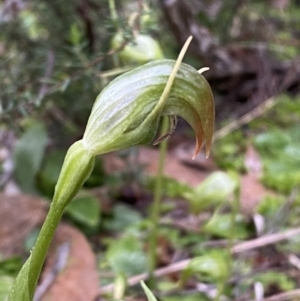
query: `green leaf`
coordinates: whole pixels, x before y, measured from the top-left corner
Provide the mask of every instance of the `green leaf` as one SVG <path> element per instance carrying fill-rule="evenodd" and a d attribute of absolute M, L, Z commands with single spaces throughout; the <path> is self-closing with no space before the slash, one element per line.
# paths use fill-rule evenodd
<path fill-rule="evenodd" d="M 255 145 L 262 157 L 264 165 L 264 172 L 262 180 L 267 186 L 283 193 L 288 193 L 295 187 L 300 184 L 300 136 L 299 125 L 283 130 L 274 130 L 258 135 L 255 140 Z"/>
<path fill-rule="evenodd" d="M 128 234 L 112 242 L 107 251 L 107 258 L 110 265 L 115 273 L 119 274 L 123 274 L 127 276 L 131 276 L 145 272 L 147 268 L 147 264 L 146 257 L 143 251 L 143 247 L 141 243 L 138 238 L 132 235 Z"/>
<path fill-rule="evenodd" d="M 186 193 L 189 193 L 194 190 L 188 184 L 178 181 L 178 180 L 167 177 L 163 177 L 162 180 L 162 187 L 164 187 L 164 195 L 173 198 L 179 197 L 183 197 Z M 147 182 L 146 185 L 152 190 L 153 190 L 155 183 L 155 177 L 150 177 Z"/>
<path fill-rule="evenodd" d="M 145 281 L 141 281 L 141 285 L 147 297 L 148 301 L 157 301 L 157 300 L 151 291 L 146 285 L 144 282 Z"/>
<path fill-rule="evenodd" d="M 233 229 L 232 213 L 221 214 L 216 212 L 206 225 L 204 226 L 203 230 L 207 233 L 223 238 L 227 238 L 244 239 L 248 238 L 250 234 L 246 223 L 243 216 L 240 214 L 235 215 L 234 226 Z"/>
<path fill-rule="evenodd" d="M 85 226 L 89 227 L 90 228 L 94 228 L 98 226 L 100 221 L 100 206 L 99 201 L 95 196 L 87 194 L 88 193 L 82 193 L 80 194 L 74 198 L 74 200 L 70 202 L 66 208 L 66 211 L 71 218 Z"/>
<path fill-rule="evenodd" d="M 182 287 L 190 277 L 194 275 L 199 275 L 202 279 L 205 277 L 209 280 L 217 283 L 226 281 L 229 276 L 231 272 L 231 266 L 230 268 L 231 258 L 228 253 L 221 251 L 214 251 L 196 258 L 192 259 L 188 266 L 183 270 L 180 280 L 180 284 Z"/>
<path fill-rule="evenodd" d="M 49 197 L 53 196 L 55 186 L 59 176 L 66 152 L 64 151 L 58 150 L 60 151 L 55 151 L 47 155 L 44 161 L 44 163 L 41 170 L 38 175 L 38 187 L 42 192 L 44 194 Z"/>
<path fill-rule="evenodd" d="M 256 208 L 256 212 L 257 212 L 265 217 L 272 219 L 277 214 L 281 207 L 285 204 L 286 200 L 284 197 L 280 196 L 273 196 L 267 195 L 269 196 L 266 196 L 261 200 L 260 201 Z"/>
<path fill-rule="evenodd" d="M 22 266 L 22 258 L 18 256 L 12 256 L 14 257 L 10 257 L 3 259 L 0 258 L 0 275 L 12 276 L 15 277 L 21 268 Z"/>
<path fill-rule="evenodd" d="M 238 185 L 237 179 L 225 172 L 218 171 L 213 173 L 204 180 L 200 185 L 196 187 L 193 191 L 184 193 L 184 197 L 190 202 L 192 212 L 197 214 L 209 206 L 215 205 L 227 200 L 233 193 L 237 189 Z"/>
<path fill-rule="evenodd" d="M 122 204 L 118 204 L 113 207 L 112 218 L 109 220 L 105 222 L 105 228 L 110 231 L 123 231 L 129 227 L 133 226 L 141 222 L 142 221 L 142 217 L 140 213 L 126 205 Z"/>
<path fill-rule="evenodd" d="M 28 130 L 25 133 L 21 138 L 16 145 L 14 152 L 14 156 L 15 172 L 16 179 L 20 187 L 24 192 L 29 193 L 36 193 L 35 182 L 35 178 L 40 168 L 44 154 L 47 141 L 47 133 L 43 124 L 36 124 Z"/>
<path fill-rule="evenodd" d="M 273 287 L 276 285 L 279 289 L 281 291 L 289 291 L 295 289 L 297 285 L 292 277 L 290 277 L 284 273 L 283 272 L 267 271 L 269 272 L 264 272 L 254 276 L 254 280 L 262 283 L 267 290 L 268 286 Z"/>

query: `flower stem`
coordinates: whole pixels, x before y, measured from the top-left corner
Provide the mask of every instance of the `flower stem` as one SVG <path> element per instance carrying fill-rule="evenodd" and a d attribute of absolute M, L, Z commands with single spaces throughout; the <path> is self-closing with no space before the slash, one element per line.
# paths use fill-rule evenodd
<path fill-rule="evenodd" d="M 85 149 L 82 141 L 77 141 L 69 148 L 56 186 L 54 196 L 44 223 L 41 229 L 34 247 L 31 252 L 30 256 L 23 266 L 17 277 L 8 297 L 8 301 L 31 301 L 33 298 L 36 285 L 42 269 L 47 252 L 53 238 L 56 229 L 66 206 L 70 202 L 80 189 L 85 181 L 90 175 L 94 165 L 94 157 L 89 154 Z"/>
<path fill-rule="evenodd" d="M 149 239 L 149 282 L 149 286 L 152 287 L 155 285 L 154 271 L 155 271 L 157 260 L 156 253 L 157 245 L 158 229 L 160 213 L 162 191 L 163 171 L 167 148 L 167 139 L 161 142 L 159 150 L 159 161 L 157 173 L 155 182 L 154 193 L 153 204 L 151 208 L 150 219 L 152 227 Z M 162 134 L 166 133 L 168 129 L 168 118 L 164 116 L 162 126 Z"/>
<path fill-rule="evenodd" d="M 44 223 L 41 229 L 34 247 L 32 250 L 31 255 L 29 260 L 30 264 L 29 282 L 32 284 L 28 287 L 35 288 L 37 282 L 48 250 L 53 238 L 56 229 L 60 221 L 61 217 L 63 213 L 63 208 L 59 208 L 52 203 Z"/>

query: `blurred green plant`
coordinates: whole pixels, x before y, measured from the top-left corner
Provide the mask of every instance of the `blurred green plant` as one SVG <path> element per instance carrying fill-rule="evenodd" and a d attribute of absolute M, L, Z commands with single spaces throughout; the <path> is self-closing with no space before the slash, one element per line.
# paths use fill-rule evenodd
<path fill-rule="evenodd" d="M 226 282 L 229 277 L 231 273 L 231 258 L 229 253 L 224 253 L 224 251 L 212 251 L 205 253 L 207 254 L 192 259 L 188 266 L 184 270 L 181 275 L 179 283 L 180 287 L 183 287 L 186 282 L 191 276 L 196 275 L 204 281 L 211 281 L 217 284 L 218 291 L 217 295 L 214 300 L 218 300 L 222 293 Z"/>
<path fill-rule="evenodd" d="M 109 216 L 104 219 L 103 226 L 104 230 L 117 232 L 120 231 L 126 231 L 127 228 L 134 227 L 140 223 L 142 222 L 142 218 L 141 214 L 132 208 L 124 204 L 116 204 L 113 208 L 110 216 Z"/>
<path fill-rule="evenodd" d="M 234 214 L 234 228 L 232 222 L 232 213 L 219 213 L 217 209 L 211 218 L 205 225 L 203 229 L 204 232 L 214 236 L 222 238 L 245 239 L 250 236 L 251 232 L 243 215 L 241 214 Z"/>
<path fill-rule="evenodd" d="M 299 125 L 287 129 L 284 131 L 277 129 L 258 135 L 255 139 L 255 145 L 262 157 L 264 165 L 264 173 L 262 179 L 263 183 L 269 187 L 286 194 L 292 191 L 292 189 L 300 184 L 300 136 Z"/>
<path fill-rule="evenodd" d="M 206 178 L 203 182 L 190 192 L 186 192 L 183 194 L 184 198 L 188 200 L 190 204 L 190 209 L 193 214 L 197 214 L 202 211 L 206 209 L 210 206 L 219 205 L 228 200 L 229 197 L 233 195 L 238 186 L 238 181 L 232 176 L 224 172 L 219 171 L 213 173 Z"/>
<path fill-rule="evenodd" d="M 245 172 L 244 159 L 244 152 L 246 148 L 246 138 L 245 140 L 242 131 L 235 131 L 227 136 L 215 142 L 215 146 L 213 153 L 214 158 L 219 167 L 226 170 L 234 170 L 238 172 Z"/>
<path fill-rule="evenodd" d="M 296 284 L 294 280 L 285 273 L 281 272 L 273 271 L 268 271 L 266 272 L 260 273 L 253 277 L 253 280 L 261 282 L 263 284 L 266 291 L 270 288 L 274 287 L 275 286 L 281 291 L 289 291 L 295 289 L 297 285 Z"/>
<path fill-rule="evenodd" d="M 73 201 L 68 204 L 65 210 L 66 214 L 74 221 L 82 225 L 87 228 L 92 230 L 99 226 L 100 220 L 101 210 L 100 206 L 99 201 L 96 197 L 86 191 L 80 191 L 80 193 L 75 197 Z"/>
<path fill-rule="evenodd" d="M 33 194 L 36 194 L 37 192 L 35 183 L 37 174 L 40 169 L 44 155 L 46 145 L 47 141 L 47 133 L 45 128 L 43 124 L 38 123 L 32 125 L 24 134 L 20 139 L 16 145 L 14 151 L 15 175 L 17 181 L 22 191 Z"/>

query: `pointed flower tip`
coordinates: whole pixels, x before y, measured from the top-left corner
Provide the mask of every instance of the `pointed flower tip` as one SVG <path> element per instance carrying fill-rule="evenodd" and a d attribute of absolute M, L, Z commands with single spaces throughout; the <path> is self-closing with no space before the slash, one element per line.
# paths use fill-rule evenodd
<path fill-rule="evenodd" d="M 195 149 L 193 155 L 192 160 L 194 160 L 199 153 L 202 147 L 202 144 L 199 143 L 198 140 L 197 140 Z M 208 158 L 210 154 L 211 144 L 207 145 L 206 143 L 205 151 L 206 155 L 206 159 Z"/>
<path fill-rule="evenodd" d="M 195 159 L 199 152 L 199 150 L 197 149 L 195 149 L 192 159 L 193 161 Z M 206 159 L 209 157 L 210 153 L 210 149 L 206 149 Z"/>
<path fill-rule="evenodd" d="M 209 157 L 210 153 L 210 148 L 206 148 L 206 159 Z"/>

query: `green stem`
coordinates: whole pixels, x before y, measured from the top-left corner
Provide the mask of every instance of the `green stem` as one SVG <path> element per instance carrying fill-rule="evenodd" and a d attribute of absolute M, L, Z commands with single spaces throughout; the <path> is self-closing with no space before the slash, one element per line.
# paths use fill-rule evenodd
<path fill-rule="evenodd" d="M 34 295 L 34 290 L 38 280 L 44 262 L 46 257 L 46 255 L 52 240 L 56 229 L 63 213 L 63 208 L 58 208 L 52 203 L 51 205 L 45 221 L 41 229 L 39 234 L 35 245 L 31 253 L 29 260 L 30 264 L 29 281 L 29 286 L 32 290 L 29 295 Z"/>
<path fill-rule="evenodd" d="M 163 171 L 167 148 L 167 140 L 161 141 L 159 152 L 159 161 L 158 170 L 156 176 L 154 192 L 154 197 L 153 204 L 151 210 L 150 216 L 152 227 L 149 239 L 149 286 L 153 287 L 155 283 L 154 274 L 155 269 L 157 260 L 156 255 L 157 243 L 159 219 L 160 215 L 160 205 L 161 201 L 162 191 Z M 168 118 L 164 116 L 162 127 L 162 134 L 166 133 L 168 129 Z"/>
<path fill-rule="evenodd" d="M 75 196 L 91 173 L 94 165 L 94 159 L 84 147 L 82 141 L 76 141 L 69 149 L 65 158 L 55 190 L 55 194 L 45 221 L 38 236 L 36 243 L 32 251 L 30 256 L 23 266 L 17 277 L 8 297 L 8 301 L 30 301 L 33 299 L 35 288 L 41 272 L 46 256 L 49 247 L 64 210 L 67 205 Z"/>
<path fill-rule="evenodd" d="M 111 16 L 111 18 L 115 26 L 117 27 L 118 23 L 117 25 L 118 16 L 116 8 L 115 1 L 113 0 L 108 0 L 110 14 Z"/>

